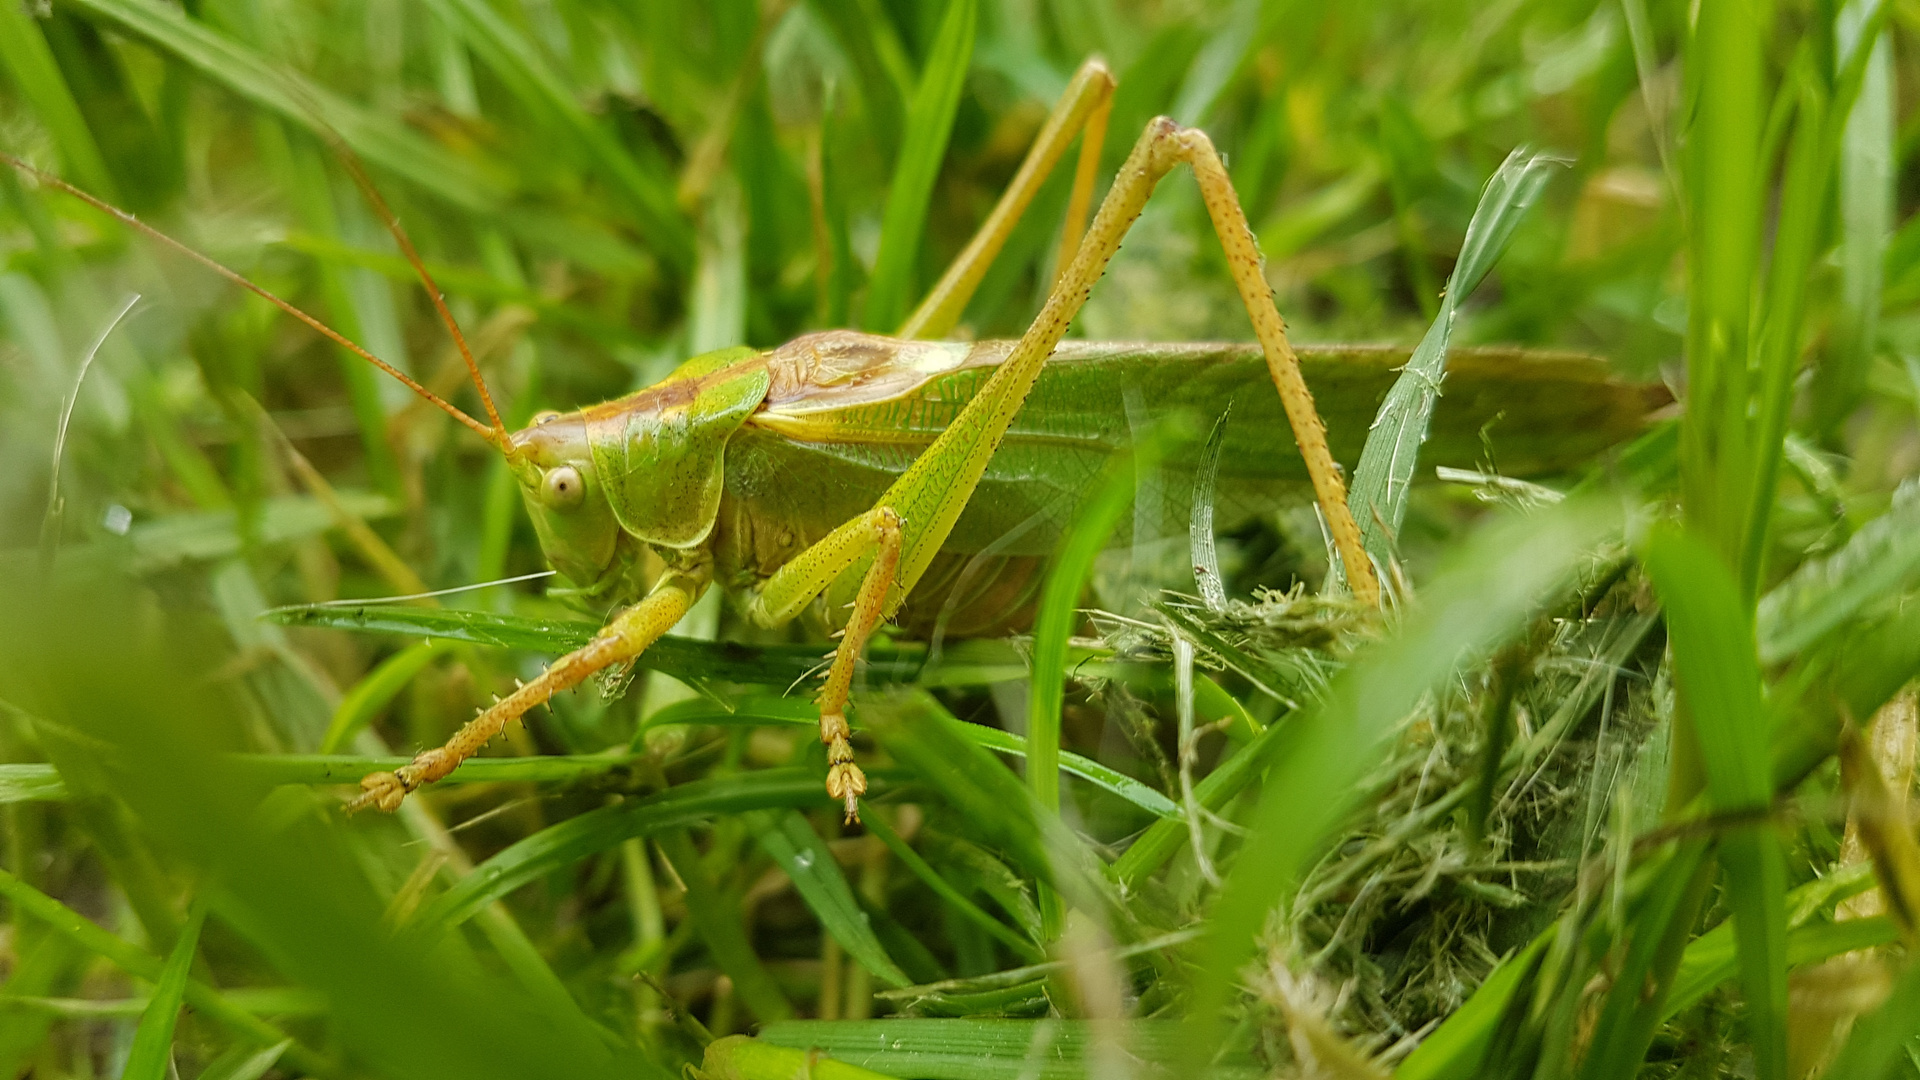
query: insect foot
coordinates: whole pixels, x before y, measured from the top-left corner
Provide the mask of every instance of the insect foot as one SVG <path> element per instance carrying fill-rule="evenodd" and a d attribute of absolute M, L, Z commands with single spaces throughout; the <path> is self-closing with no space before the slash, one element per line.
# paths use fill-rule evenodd
<path fill-rule="evenodd" d="M 347 813 L 354 813 L 372 807 L 388 813 L 397 812 L 409 790 L 399 771 L 369 774 L 361 780 L 361 793 L 347 804 Z"/>
<path fill-rule="evenodd" d="M 415 757 L 409 764 L 391 772 L 379 772 L 366 775 L 361 782 L 361 793 L 348 803 L 347 812 L 352 813 L 371 807 L 390 813 L 398 810 L 407 794 L 425 784 L 441 778 L 457 766 L 459 758 L 451 758 L 444 747 L 423 752 Z"/>
<path fill-rule="evenodd" d="M 821 719 L 821 740 L 828 746 L 829 771 L 826 782 L 826 789 L 830 796 L 843 801 L 845 808 L 845 824 L 853 824 L 859 822 L 858 799 L 867 789 L 867 782 L 863 772 L 853 760 L 853 752 L 848 740 L 850 731 L 843 714 L 823 712 Z"/>

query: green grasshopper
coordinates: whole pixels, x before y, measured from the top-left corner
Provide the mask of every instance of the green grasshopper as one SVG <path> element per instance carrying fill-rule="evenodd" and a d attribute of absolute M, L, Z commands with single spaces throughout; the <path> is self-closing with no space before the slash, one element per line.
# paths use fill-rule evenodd
<path fill-rule="evenodd" d="M 353 806 L 395 810 L 407 794 L 446 775 L 531 708 L 599 672 L 631 662 L 672 628 L 716 581 L 742 598 L 748 619 L 777 627 L 817 604 L 842 633 L 817 701 L 829 763 L 826 788 L 854 821 L 867 780 L 854 760 L 845 713 L 857 663 L 869 638 L 886 619 L 919 629 L 938 610 L 954 633 L 982 633 L 1017 625 L 1034 592 L 1037 558 L 1049 551 L 1101 461 L 1128 441 L 1126 390 L 1158 411 L 1188 409 L 1218 416 L 1237 392 L 1270 378 L 1300 457 L 1273 446 L 1274 395 L 1245 393 L 1219 476 L 1221 496 L 1255 510 L 1307 481 L 1356 599 L 1376 605 L 1380 596 L 1309 381 L 1333 404 L 1342 455 L 1351 460 L 1404 350 L 1291 347 L 1235 191 L 1207 136 L 1162 117 L 1148 123 L 1082 235 L 1116 81 L 1097 59 L 1079 70 L 993 213 L 896 337 L 827 330 L 772 349 L 728 348 L 689 359 L 656 386 L 568 413 L 543 412 L 524 430 L 508 432 L 465 341 L 416 251 L 376 191 L 353 170 L 420 277 L 467 363 L 488 420 L 479 421 L 283 299 L 87 194 L 14 162 L 255 292 L 410 387 L 491 444 L 508 462 L 549 563 L 581 592 L 616 606 L 598 635 L 400 769 L 366 776 Z M 1253 326 L 1258 345 L 1062 343 L 1069 326 L 1160 180 L 1181 163 L 1191 167 Z M 1433 446 L 1439 460 L 1472 465 L 1484 427 L 1508 409 L 1528 416 L 1527 434 L 1501 449 L 1508 472 L 1552 472 L 1635 431 L 1659 392 L 1613 381 L 1595 359 L 1503 351 L 1458 355 Z M 952 327 L 1022 213 L 1076 138 L 1081 142 L 1055 284 L 1032 326 L 1014 342 L 938 342 Z M 666 566 L 650 583 L 643 572 L 649 550 Z M 963 572 L 986 555 L 987 575 Z"/>

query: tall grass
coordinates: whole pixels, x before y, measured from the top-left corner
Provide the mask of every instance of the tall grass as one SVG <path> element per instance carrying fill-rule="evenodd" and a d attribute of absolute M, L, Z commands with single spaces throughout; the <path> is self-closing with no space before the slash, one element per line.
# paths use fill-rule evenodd
<path fill-rule="evenodd" d="M 1920 235 L 1910 217 L 1912 17 L 1894 4 L 1529 0 L 1509 5 L 770 0 L 683 4 L 63 0 L 0 7 L 0 147 L 128 208 L 308 309 L 477 415 L 463 369 L 398 249 L 354 189 L 351 154 L 405 222 L 513 422 L 626 394 L 708 347 L 777 345 L 813 328 L 894 328 L 967 241 L 1079 63 L 1097 52 L 1119 76 L 1106 170 L 1156 113 L 1204 127 L 1225 153 L 1295 340 L 1421 343 L 1385 397 L 1316 384 L 1328 417 L 1376 416 L 1353 436 L 1354 507 L 1394 594 L 1388 611 L 1361 610 L 1339 591 L 1310 506 L 1239 506 L 1222 450 L 1272 388 L 1250 382 L 1217 414 L 1157 424 L 1139 387 L 1119 388 L 1136 445 L 1088 482 L 1054 550 L 994 549 L 1033 563 L 1033 630 L 975 641 L 887 631 L 862 670 L 853 720 L 872 785 L 856 828 L 825 797 L 808 693 L 826 647 L 817 625 L 762 632 L 717 599 L 617 679 L 563 697 L 393 817 L 344 817 L 339 798 L 590 635 L 606 612 L 552 588 L 509 470 L 458 426 L 268 307 L 22 174 L 0 177 L 0 886 L 0 1074 L 99 1076 L 843 1076 L 1807 1077 L 1917 1076 L 1911 792 L 1920 650 L 1914 471 L 1920 468 Z M 1517 358 L 1470 461 L 1438 461 L 1427 433 L 1472 392 L 1446 374 L 1463 347 L 1493 342 L 1597 354 L 1619 380 L 1666 381 L 1677 398 L 1617 449 L 1523 479 L 1502 448 L 1552 444 L 1566 391 Z M 1075 327 L 1105 339 L 1244 340 L 1247 326 L 1195 190 L 1176 175 L 1149 208 Z M 963 316 L 959 337 L 1018 335 L 1049 288 L 1068 194 L 1065 175 L 1045 186 Z M 359 601 L 521 578 L 399 605 Z"/>

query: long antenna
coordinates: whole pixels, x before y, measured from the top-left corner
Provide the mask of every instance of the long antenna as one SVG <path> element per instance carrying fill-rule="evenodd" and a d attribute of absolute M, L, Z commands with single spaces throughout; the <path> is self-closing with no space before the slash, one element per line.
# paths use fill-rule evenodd
<path fill-rule="evenodd" d="M 337 344 L 377 367 L 466 426 L 502 452 L 507 450 L 507 441 L 496 417 L 493 429 L 481 423 L 395 367 L 339 333 L 315 317 L 233 270 L 121 209 L 11 154 L 0 153 L 0 159 L 44 184 L 64 192 L 113 217 L 142 234 L 186 256 L 274 305 Z M 488 410 L 492 413 L 492 402 L 488 400 Z"/>
<path fill-rule="evenodd" d="M 420 278 L 431 301 L 464 360 L 501 447 L 507 446 L 507 432 L 466 338 L 445 303 L 443 295 L 395 214 L 366 174 L 357 156 L 339 138 L 332 138 L 335 150 L 363 195 L 372 206 Z"/>

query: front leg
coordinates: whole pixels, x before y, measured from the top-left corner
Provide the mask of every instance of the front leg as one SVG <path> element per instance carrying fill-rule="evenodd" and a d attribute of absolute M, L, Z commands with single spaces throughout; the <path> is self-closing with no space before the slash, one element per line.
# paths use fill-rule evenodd
<path fill-rule="evenodd" d="M 391 772 L 372 773 L 361 780 L 361 793 L 347 806 L 350 813 L 371 806 L 390 812 L 398 809 L 406 795 L 421 786 L 445 777 L 531 708 L 576 685 L 602 669 L 634 659 L 677 624 L 710 584 L 711 570 L 703 564 L 689 571 L 669 570 L 645 598 L 616 615 L 589 644 L 558 659 L 536 679 L 521 686 L 461 728 L 443 746 L 420 753 L 409 764 Z"/>
<path fill-rule="evenodd" d="M 883 504 L 852 520 L 784 565 L 770 577 L 751 601 L 748 615 L 760 624 L 771 626 L 786 622 L 863 559 L 870 558 L 848 623 L 844 629 L 818 700 L 820 711 L 820 739 L 828 747 L 829 771 L 826 786 L 831 797 L 844 801 L 846 823 L 858 822 L 858 797 L 866 791 L 866 778 L 853 758 L 845 712 L 856 667 L 867 642 L 886 614 L 888 602 L 896 587 L 905 526 L 897 511 Z"/>

